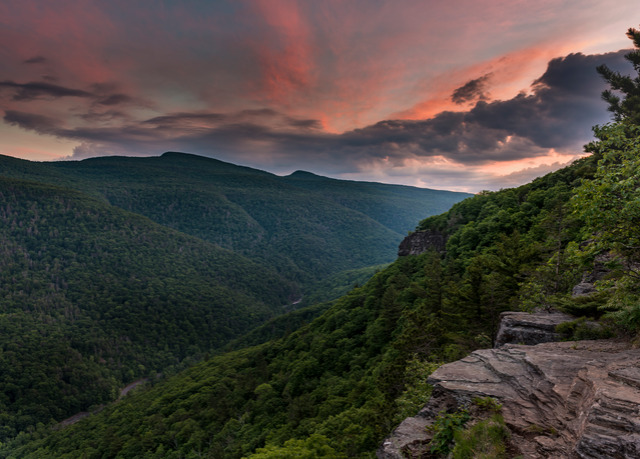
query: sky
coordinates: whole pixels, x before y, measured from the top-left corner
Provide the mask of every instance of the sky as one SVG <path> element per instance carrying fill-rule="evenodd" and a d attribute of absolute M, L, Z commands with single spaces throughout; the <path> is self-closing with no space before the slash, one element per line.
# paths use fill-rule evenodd
<path fill-rule="evenodd" d="M 170 150 L 198 154 L 283 175 L 300 169 L 341 179 L 374 181 L 471 192 L 517 186 L 565 165 L 583 155 L 583 145 L 592 139 L 591 126 L 611 121 L 600 93 L 607 87 L 594 68 L 602 63 L 629 75 L 633 70 L 623 57 L 632 44 L 624 32 L 640 24 L 638 0 L 235 0 L 231 1 L 165 0 L 3 0 L 0 4 L 0 154 L 37 161 L 76 160 L 105 155 L 156 156 Z"/>

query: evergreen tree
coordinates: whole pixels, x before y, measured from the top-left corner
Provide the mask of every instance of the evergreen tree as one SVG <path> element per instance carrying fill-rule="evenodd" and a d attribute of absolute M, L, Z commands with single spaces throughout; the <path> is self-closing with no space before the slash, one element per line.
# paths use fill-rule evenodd
<path fill-rule="evenodd" d="M 616 71 L 611 70 L 605 65 L 597 66 L 597 70 L 604 78 L 612 88 L 602 92 L 602 97 L 609 105 L 608 110 L 612 112 L 616 121 L 620 121 L 624 120 L 636 125 L 640 124 L 640 29 L 629 28 L 626 35 L 634 42 L 635 49 L 624 56 L 633 66 L 638 75 L 635 79 L 631 76 L 623 75 Z M 623 98 L 611 91 L 613 90 L 622 93 Z"/>

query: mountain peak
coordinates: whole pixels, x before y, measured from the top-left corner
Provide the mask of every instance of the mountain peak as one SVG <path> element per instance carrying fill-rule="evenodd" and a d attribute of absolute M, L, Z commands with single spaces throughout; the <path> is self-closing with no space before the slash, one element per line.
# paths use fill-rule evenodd
<path fill-rule="evenodd" d="M 327 178 L 310 172 L 301 170 L 298 170 L 287 176 L 285 176 L 289 178 L 304 179 L 308 180 L 313 179 L 322 179 Z"/>

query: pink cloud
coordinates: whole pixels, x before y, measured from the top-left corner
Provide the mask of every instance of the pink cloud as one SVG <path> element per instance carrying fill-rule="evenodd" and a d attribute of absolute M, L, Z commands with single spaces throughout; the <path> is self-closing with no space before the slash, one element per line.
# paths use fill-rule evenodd
<path fill-rule="evenodd" d="M 259 100 L 279 106 L 289 106 L 300 97 L 307 97 L 315 84 L 314 77 L 316 61 L 308 18 L 304 14 L 296 1 L 273 2 L 264 0 L 257 0 L 250 5 L 256 10 L 254 14 L 263 21 L 263 34 L 249 38 L 249 46 L 253 49 L 260 68 L 260 77 L 255 83 L 255 97 Z"/>
<path fill-rule="evenodd" d="M 636 7 L 635 0 L 621 0 L 609 6 L 598 0 L 517 2 L 464 0 L 455 2 L 331 0 L 321 2 L 253 0 L 237 2 L 154 2 L 154 8 L 131 1 L 12 0 L 0 3 L 0 113 L 5 119 L 1 152 L 27 152 L 30 146 L 6 139 L 54 140 L 63 138 L 85 156 L 130 152 L 148 154 L 170 148 L 215 153 L 216 149 L 267 166 L 296 161 L 316 167 L 335 161 L 334 173 L 370 168 L 389 175 L 407 158 L 437 154 L 440 148 L 452 157 L 464 153 L 455 135 L 463 133 L 465 142 L 494 145 L 464 158 L 476 162 L 501 150 L 491 141 L 508 137 L 509 129 L 522 133 L 516 154 L 543 155 L 536 149 L 527 149 L 526 139 L 540 140 L 535 132 L 528 132 L 521 117 L 501 117 L 491 102 L 504 101 L 503 110 L 535 105 L 534 101 L 518 96 L 522 90 L 532 94 L 531 82 L 543 74 L 550 59 L 582 49 L 614 44 L 629 45 L 623 34 Z M 453 92 L 482 78 L 482 96 L 451 101 Z M 478 119 L 466 120 L 466 131 L 454 122 L 464 117 L 493 116 L 489 129 L 479 128 Z M 597 27 L 605 20 L 619 26 L 617 42 Z M 558 120 L 550 116 L 536 125 L 541 131 L 552 132 Z M 449 120 L 452 132 L 442 133 L 443 120 Z M 490 103 L 470 113 L 478 100 Z M 597 101 L 584 117 L 590 123 Z M 432 148 L 427 133 L 442 145 Z M 446 111 L 455 111 L 457 117 L 440 116 Z M 583 121 L 578 110 L 567 114 Z M 504 129 L 498 123 L 515 124 Z M 488 132 L 496 138 L 482 138 Z M 217 123 L 214 114 L 225 120 Z"/>

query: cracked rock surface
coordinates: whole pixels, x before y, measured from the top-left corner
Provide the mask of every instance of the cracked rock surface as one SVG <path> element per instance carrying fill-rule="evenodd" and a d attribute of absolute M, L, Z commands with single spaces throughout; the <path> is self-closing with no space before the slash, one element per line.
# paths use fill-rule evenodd
<path fill-rule="evenodd" d="M 555 327 L 560 324 L 574 320 L 575 317 L 562 313 L 557 312 L 553 313 L 540 313 L 532 314 L 524 312 L 505 312 L 500 315 L 500 325 L 496 338 L 494 347 L 499 347 L 507 343 L 523 344 L 532 345 L 547 342 L 554 342 L 560 340 L 560 335 L 555 331 Z"/>
<path fill-rule="evenodd" d="M 478 350 L 461 360 L 442 366 L 431 375 L 428 382 L 435 386 L 431 400 L 416 416 L 405 420 L 384 443 L 378 451 L 378 458 L 430 457 L 426 454 L 429 435 L 425 429 L 442 409 L 453 411 L 469 405 L 474 397 L 495 397 L 502 405 L 502 413 L 511 433 L 511 446 L 525 458 L 640 458 L 640 350 L 632 349 L 627 342 L 609 340 L 545 343 L 534 345 L 505 344 L 501 348 Z"/>

